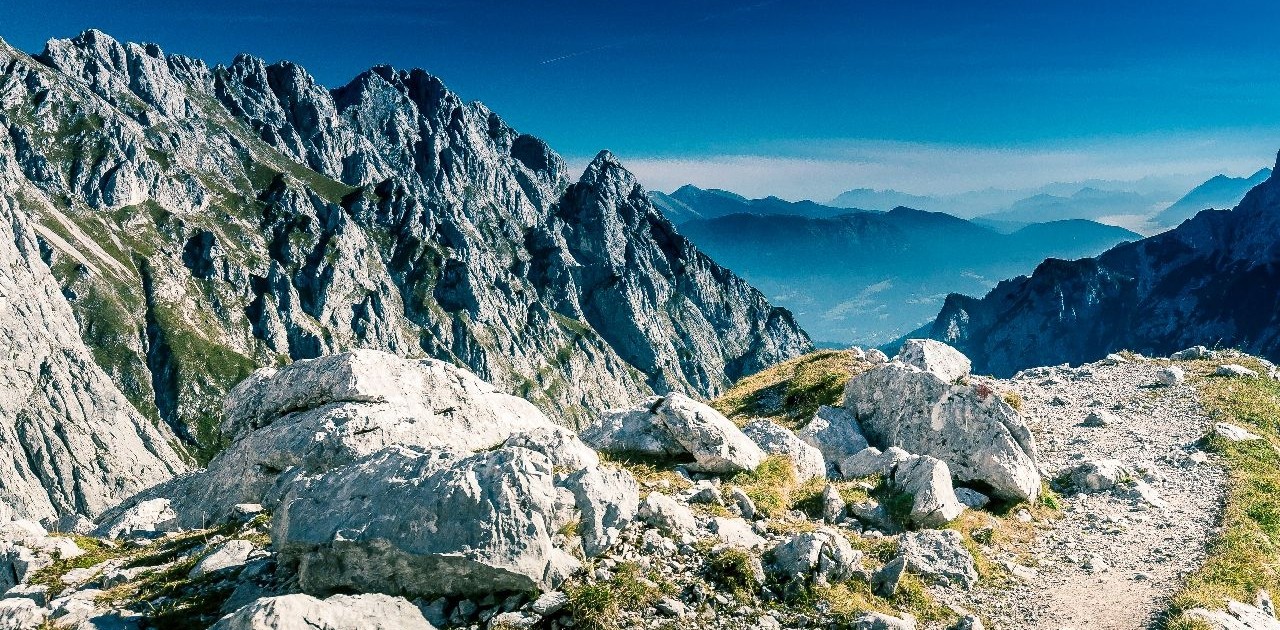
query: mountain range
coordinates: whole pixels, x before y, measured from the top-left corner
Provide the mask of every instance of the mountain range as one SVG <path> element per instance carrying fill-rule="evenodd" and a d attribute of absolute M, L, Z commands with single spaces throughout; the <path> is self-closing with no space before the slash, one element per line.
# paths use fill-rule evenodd
<path fill-rule="evenodd" d="M 34 57 L 0 42 L 0 190 L 22 232 L 39 245 L 17 263 L 52 272 L 63 306 L 40 304 L 38 310 L 69 309 L 88 355 L 109 380 L 135 410 L 202 458 L 219 449 L 218 415 L 223 395 L 254 369 L 361 347 L 440 359 L 459 365 L 573 423 L 640 396 L 673 391 L 712 397 L 742 376 L 811 349 L 810 340 L 789 314 L 689 242 L 657 211 L 633 176 L 609 152 L 601 152 L 579 177 L 540 139 L 513 129 L 481 103 L 467 103 L 428 72 L 377 66 L 335 89 L 324 88 L 296 64 L 239 56 L 223 67 L 164 52 L 156 45 L 123 43 L 92 29 L 73 39 L 53 40 Z M 42 439 L 31 432 L 10 438 L 29 447 Z M 4 323 L 14 331 L 37 324 L 19 317 Z"/>
<path fill-rule="evenodd" d="M 1073 261 L 1046 259 L 1032 274 L 1001 282 L 981 299 L 951 294 L 935 320 L 915 334 L 946 341 L 974 357 L 975 370 L 1005 375 L 1030 366 L 1090 361 L 1122 349 L 1160 355 L 1201 343 L 1232 347 L 1273 359 L 1280 357 L 1280 182 L 1272 172 L 1266 179 L 1251 189 L 1233 210 L 1205 210 L 1165 233 L 1113 248 L 1096 257 Z"/>
<path fill-rule="evenodd" d="M 1272 169 L 1264 167 L 1249 177 L 1232 177 L 1220 174 L 1210 179 L 1193 189 L 1177 201 L 1157 214 L 1152 220 L 1153 225 L 1165 227 L 1173 227 L 1190 218 L 1202 210 L 1213 208 L 1218 209 L 1231 208 L 1238 204 L 1249 190 L 1271 177 Z"/>
<path fill-rule="evenodd" d="M 1080 257 L 1095 254 L 1121 241 L 1141 238 L 1134 232 L 1085 220 L 1071 220 L 1029 225 L 1008 233 L 946 214 L 899 207 L 888 212 L 849 212 L 809 202 L 787 202 L 774 198 L 752 200 L 720 191 L 703 191 L 687 185 L 670 196 L 687 208 L 683 216 L 704 217 L 682 221 L 679 229 L 701 248 L 760 287 L 772 300 L 789 308 L 814 338 L 830 344 L 867 343 L 877 345 L 894 339 L 935 315 L 947 292 L 985 292 L 1000 278 L 1026 273 L 1047 257 Z"/>

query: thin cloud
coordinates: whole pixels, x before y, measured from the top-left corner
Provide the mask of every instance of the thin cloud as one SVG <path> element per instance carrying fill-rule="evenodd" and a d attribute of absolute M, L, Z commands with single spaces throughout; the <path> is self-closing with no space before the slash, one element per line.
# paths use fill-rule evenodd
<path fill-rule="evenodd" d="M 677 156 L 646 156 L 615 152 L 648 189 L 667 191 L 689 183 L 706 188 L 723 188 L 751 197 L 774 195 L 787 199 L 828 200 L 851 188 L 892 189 L 916 194 L 949 195 L 984 189 L 1027 190 L 1053 183 L 1100 179 L 1127 181 L 1158 178 L 1171 187 L 1191 186 L 1216 173 L 1246 175 L 1273 163 L 1280 144 L 1280 129 L 1227 131 L 1223 133 L 1074 141 L 1045 146 L 991 147 L 858 140 L 780 143 L 754 151 L 731 154 Z M 590 158 L 570 159 L 570 163 L 582 168 Z"/>

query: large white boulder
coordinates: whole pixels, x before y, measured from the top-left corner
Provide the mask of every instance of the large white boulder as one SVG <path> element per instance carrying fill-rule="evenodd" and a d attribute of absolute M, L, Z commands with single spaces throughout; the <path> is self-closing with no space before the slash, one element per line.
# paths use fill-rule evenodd
<path fill-rule="evenodd" d="M 845 407 L 855 414 L 863 432 L 872 444 L 881 448 L 896 446 L 912 453 L 932 456 L 946 462 L 952 474 L 959 480 L 981 482 L 990 487 L 996 496 L 1010 500 L 1029 500 L 1037 496 L 1040 486 L 1034 438 L 1018 412 L 985 384 L 955 384 L 933 373 L 895 361 L 863 373 L 851 379 L 845 390 Z"/>
<path fill-rule="evenodd" d="M 572 555 L 554 545 L 551 537 L 576 518 L 573 492 L 556 487 L 552 464 L 544 455 L 518 447 L 468 455 L 452 450 L 390 447 L 355 463 L 295 483 L 273 517 L 272 541 L 285 564 L 297 567 L 299 583 L 304 592 L 322 593 L 345 590 L 385 592 L 409 596 L 462 595 L 549 590 L 581 565 Z"/>
<path fill-rule="evenodd" d="M 823 405 L 817 410 L 814 416 L 797 434 L 799 438 L 820 451 L 826 462 L 838 468 L 841 462 L 866 448 L 868 443 L 854 414 L 849 410 Z"/>
<path fill-rule="evenodd" d="M 435 630 L 418 608 L 404 598 L 374 593 L 354 595 L 334 595 L 323 600 L 304 594 L 293 594 L 259 599 L 243 607 L 216 623 L 211 630 Z"/>
<path fill-rule="evenodd" d="M 849 579 L 860 567 L 863 552 L 854 549 L 846 538 L 836 529 L 820 528 L 814 531 L 797 534 L 764 554 L 765 567 L 782 584 L 788 597 L 801 593 L 808 586 L 835 583 Z"/>
<path fill-rule="evenodd" d="M 904 342 L 895 360 L 935 374 L 945 382 L 953 382 L 960 378 L 970 374 L 971 362 L 964 354 L 944 343 L 929 339 L 911 339 Z"/>
<path fill-rule="evenodd" d="M 898 556 L 905 558 L 908 570 L 914 573 L 946 583 L 956 584 L 967 589 L 977 582 L 979 577 L 974 558 L 963 545 L 961 535 L 956 530 L 944 529 L 903 533 L 899 539 Z"/>
<path fill-rule="evenodd" d="M 582 439 L 594 448 L 604 451 L 670 457 L 691 457 L 694 461 L 687 466 L 692 470 L 713 473 L 730 473 L 755 469 L 765 458 L 765 453 L 731 421 L 709 406 L 676 392 L 663 397 L 651 397 L 633 408 L 606 411 L 597 422 L 582 432 Z"/>
<path fill-rule="evenodd" d="M 209 463 L 207 470 L 175 480 L 142 494 L 105 515 L 103 521 L 111 521 L 140 501 L 160 497 L 169 498 L 180 526 L 188 528 L 204 527 L 233 517 L 235 504 L 257 503 L 271 510 L 296 476 L 313 475 L 348 464 L 392 445 L 447 448 L 468 452 L 492 448 L 505 442 L 550 453 L 555 464 L 572 470 L 599 462 L 595 454 L 570 432 L 554 424 L 530 402 L 502 393 L 466 370 L 441 361 L 404 359 L 384 352 L 361 350 L 296 362 L 280 369 L 264 368 L 254 373 L 227 396 L 225 431 L 237 439 Z"/>
<path fill-rule="evenodd" d="M 826 476 L 827 466 L 821 451 L 800 439 L 796 434 L 784 427 L 766 419 L 760 419 L 751 422 L 743 427 L 742 431 L 769 455 L 784 455 L 792 462 L 799 480 L 803 481 Z"/>
<path fill-rule="evenodd" d="M 945 462 L 933 457 L 913 455 L 905 461 L 898 463 L 891 475 L 891 483 L 898 490 L 912 495 L 913 501 L 909 516 L 911 523 L 920 527 L 939 528 L 953 520 L 965 510 L 965 506 L 959 502 L 952 485 L 950 470 Z"/>

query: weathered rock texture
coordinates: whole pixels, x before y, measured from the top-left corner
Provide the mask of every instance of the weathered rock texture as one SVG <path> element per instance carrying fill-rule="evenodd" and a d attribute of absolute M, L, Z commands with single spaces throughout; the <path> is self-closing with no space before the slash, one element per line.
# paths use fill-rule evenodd
<path fill-rule="evenodd" d="M 1274 360 L 1280 359 L 1280 249 L 1274 235 L 1280 232 L 1280 180 L 1274 175 L 1250 191 L 1233 211 L 1206 210 L 1167 233 L 1117 246 L 1097 257 L 1071 261 L 1048 259 L 1033 274 L 1002 282 L 982 299 L 951 294 L 934 322 L 918 333 L 954 345 L 974 360 L 977 371 L 1005 376 L 1032 366 L 1093 361 L 1124 348 L 1156 357 L 1208 340 L 1225 347 L 1233 347 Z"/>
<path fill-rule="evenodd" d="M 72 312 L 42 257 L 37 234 L 13 198 L 0 194 L 0 485 L 0 511 L 11 517 L 50 521 L 69 514 L 94 516 L 135 492 L 162 481 L 186 467 L 173 445 L 174 434 L 138 413 L 97 364 L 82 340 Z M 0 192 L 9 190 L 14 162 L 0 149 Z"/>
<path fill-rule="evenodd" d="M 758 291 L 699 252 L 654 209 L 633 177 L 609 153 L 601 153 L 575 182 L 562 159 L 538 139 L 515 131 L 480 103 L 466 103 L 423 70 L 370 69 L 338 89 L 326 90 L 295 64 L 239 56 L 229 65 L 215 67 L 147 45 L 123 44 L 95 30 L 72 39 L 53 41 L 34 58 L 0 42 L 0 158 L 12 178 L 3 187 L 5 199 L 36 226 L 39 248 L 69 300 L 92 356 L 145 418 L 169 424 L 206 459 L 221 447 L 218 408 L 222 395 L 256 368 L 356 348 L 380 349 L 404 356 L 428 356 L 465 366 L 503 391 L 522 395 L 572 426 L 599 410 L 647 395 L 675 391 L 711 397 L 741 376 L 812 347 L 787 311 L 772 308 Z"/>

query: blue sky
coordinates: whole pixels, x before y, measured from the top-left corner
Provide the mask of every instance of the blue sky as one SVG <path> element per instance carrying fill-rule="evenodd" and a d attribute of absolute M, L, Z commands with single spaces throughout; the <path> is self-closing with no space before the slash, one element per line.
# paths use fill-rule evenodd
<path fill-rule="evenodd" d="M 1014 188 L 1090 177 L 1137 178 L 1145 174 L 1194 178 L 1220 171 L 1241 174 L 1272 162 L 1280 143 L 1280 58 L 1274 27 L 1280 21 L 1280 2 L 1217 3 L 1168 1 L 1161 4 L 1101 2 L 734 2 L 703 0 L 634 3 L 349 1 L 345 0 L 255 2 L 6 0 L 0 8 L 0 37 L 25 50 L 38 51 L 48 37 L 67 37 L 93 26 L 125 40 L 156 42 L 166 49 L 219 63 L 241 52 L 302 63 L 325 84 L 339 85 L 374 63 L 424 67 L 466 98 L 484 101 L 519 128 L 545 138 L 561 153 L 579 162 L 605 147 L 617 153 L 653 187 L 666 188 L 688 181 L 754 193 L 825 199 L 852 186 L 893 187 L 926 194 L 992 186 Z"/>

